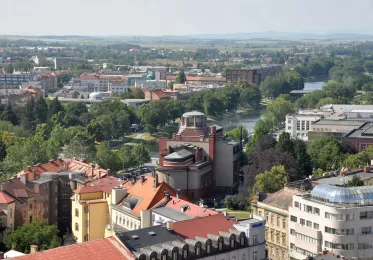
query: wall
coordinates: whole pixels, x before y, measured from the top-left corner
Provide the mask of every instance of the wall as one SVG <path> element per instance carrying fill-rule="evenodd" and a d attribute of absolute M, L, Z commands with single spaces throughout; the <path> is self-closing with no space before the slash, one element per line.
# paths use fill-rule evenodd
<path fill-rule="evenodd" d="M 141 228 L 141 222 L 139 218 L 134 216 L 131 216 L 130 213 L 121 212 L 121 211 L 114 207 L 112 210 L 112 224 L 115 230 L 115 226 L 119 226 L 128 230 L 135 230 Z"/>
<path fill-rule="evenodd" d="M 88 206 L 88 240 L 91 241 L 97 239 L 104 238 L 105 236 L 105 229 L 107 224 L 109 224 L 108 221 L 108 215 L 107 217 L 108 210 L 108 206 L 106 202 L 100 202 L 98 203 L 90 203 Z"/>
<path fill-rule="evenodd" d="M 225 187 L 234 188 L 234 163 L 237 160 L 239 153 L 233 154 L 233 147 L 236 145 L 229 144 L 226 142 L 218 141 L 216 142 L 215 163 L 215 170 L 216 186 L 221 187 Z"/>
<path fill-rule="evenodd" d="M 71 225 L 73 234 L 75 238 L 78 243 L 84 242 L 84 237 L 87 233 L 87 227 L 88 226 L 84 225 L 86 220 L 87 220 L 87 215 L 84 211 L 84 207 L 87 206 L 81 204 L 77 201 L 72 201 L 72 210 L 71 214 L 72 216 L 72 220 Z M 79 214 L 77 217 L 75 213 L 77 208 Z M 76 224 L 78 224 L 78 230 L 76 230 Z"/>
<path fill-rule="evenodd" d="M 9 204 L 2 204 L 0 205 L 0 209 L 4 211 L 7 215 L 6 217 L 6 221 L 3 222 L 3 226 L 5 226 L 6 225 L 10 231 L 13 231 L 15 226 L 15 215 L 14 217 L 15 211 L 15 202 L 13 202 Z"/>

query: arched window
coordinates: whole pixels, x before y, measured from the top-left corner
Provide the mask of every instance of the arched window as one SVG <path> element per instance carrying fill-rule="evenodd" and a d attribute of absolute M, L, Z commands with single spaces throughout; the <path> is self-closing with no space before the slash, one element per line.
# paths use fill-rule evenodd
<path fill-rule="evenodd" d="M 195 255 L 198 256 L 201 254 L 201 247 L 198 243 L 195 247 Z"/>
<path fill-rule="evenodd" d="M 245 245 L 245 237 L 244 236 L 240 236 L 240 245 L 243 246 Z"/>
<path fill-rule="evenodd" d="M 183 260 L 184 260 L 188 258 L 188 249 L 183 249 L 183 258 L 182 256 Z"/>
<path fill-rule="evenodd" d="M 78 223 L 75 223 L 75 230 L 78 231 L 79 231 L 79 227 Z"/>
<path fill-rule="evenodd" d="M 230 244 L 231 248 L 234 248 L 235 246 L 235 237 L 233 236 L 231 236 L 230 240 Z"/>
<path fill-rule="evenodd" d="M 208 255 L 211 251 L 211 245 L 212 244 L 208 243 L 206 245 L 206 252 Z"/>
<path fill-rule="evenodd" d="M 161 259 L 162 260 L 167 260 L 167 254 L 162 254 Z"/>
<path fill-rule="evenodd" d="M 218 250 L 221 251 L 223 250 L 223 239 L 220 237 L 218 241 Z"/>
<path fill-rule="evenodd" d="M 172 256 L 172 260 L 177 260 L 178 258 L 178 252 L 177 251 L 173 251 Z"/>
<path fill-rule="evenodd" d="M 77 209 L 75 209 L 75 216 L 78 217 L 79 217 L 79 210 Z"/>

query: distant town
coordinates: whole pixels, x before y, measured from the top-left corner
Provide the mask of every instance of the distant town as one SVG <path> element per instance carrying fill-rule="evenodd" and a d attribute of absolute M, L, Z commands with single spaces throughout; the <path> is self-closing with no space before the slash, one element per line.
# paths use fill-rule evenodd
<path fill-rule="evenodd" d="M 0 258 L 29 259 L 69 259 L 186 260 L 190 259 L 249 260 L 373 259 L 373 71 L 373 41 L 360 39 L 346 40 L 207 39 L 131 38 L 122 39 L 110 38 L 100 39 L 65 37 L 22 37 L 2 36 L 0 43 Z M 163 40 L 173 43 L 164 47 Z"/>

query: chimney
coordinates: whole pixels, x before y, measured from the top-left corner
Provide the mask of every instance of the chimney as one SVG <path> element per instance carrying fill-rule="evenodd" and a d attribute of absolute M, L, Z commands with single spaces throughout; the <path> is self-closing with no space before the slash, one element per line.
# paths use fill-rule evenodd
<path fill-rule="evenodd" d="M 170 146 L 168 146 L 168 154 L 172 153 L 172 147 Z"/>
<path fill-rule="evenodd" d="M 28 175 L 26 172 L 24 175 L 23 173 L 20 177 L 20 181 L 24 184 L 26 185 L 28 180 Z"/>
<path fill-rule="evenodd" d="M 158 175 L 156 172 L 155 175 L 153 184 L 153 188 L 157 188 L 158 184 Z"/>
<path fill-rule="evenodd" d="M 33 254 L 38 252 L 38 246 L 36 245 L 30 245 L 30 254 Z"/>
<path fill-rule="evenodd" d="M 364 169 L 365 174 L 366 173 L 370 173 L 370 166 L 365 166 Z"/>
<path fill-rule="evenodd" d="M 5 258 L 4 253 L 5 252 L 0 251 L 0 259 L 4 259 Z"/>
<path fill-rule="evenodd" d="M 170 201 L 170 195 L 168 191 L 165 191 L 164 194 L 165 194 L 165 198 L 167 202 Z"/>
<path fill-rule="evenodd" d="M 176 194 L 177 199 L 180 199 L 180 193 L 181 193 L 180 189 L 177 189 Z"/>
<path fill-rule="evenodd" d="M 174 222 L 170 221 L 166 223 L 166 228 L 169 230 L 173 230 L 173 223 Z"/>
<path fill-rule="evenodd" d="M 141 183 L 144 183 L 145 181 L 145 176 L 143 175 L 141 175 Z"/>

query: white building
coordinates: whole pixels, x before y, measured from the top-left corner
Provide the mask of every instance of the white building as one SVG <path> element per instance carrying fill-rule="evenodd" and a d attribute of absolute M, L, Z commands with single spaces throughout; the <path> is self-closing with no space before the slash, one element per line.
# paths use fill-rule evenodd
<path fill-rule="evenodd" d="M 109 83 L 109 89 L 111 93 L 112 94 L 116 93 L 119 94 L 123 93 L 128 92 L 129 86 L 127 85 L 118 85 L 113 83 Z"/>
<path fill-rule="evenodd" d="M 294 138 L 300 139 L 306 141 L 308 140 L 308 131 L 310 130 L 312 123 L 322 118 L 323 118 L 331 113 L 330 111 L 324 112 L 316 110 L 299 110 L 299 112 L 294 114 L 290 114 L 286 115 L 285 127 L 285 131 L 290 134 L 291 137 Z"/>
<path fill-rule="evenodd" d="M 140 81 L 142 82 L 138 84 L 136 80 L 135 83 L 135 87 L 138 87 L 145 88 L 149 90 L 162 90 L 166 89 L 166 80 L 147 80 L 145 81 Z"/>
<path fill-rule="evenodd" d="M 332 186 L 325 184 L 319 184 L 312 190 L 311 194 L 303 195 L 294 195 L 293 200 L 293 204 L 289 209 L 290 222 L 289 223 L 289 235 L 290 259 L 304 259 L 308 256 L 317 254 L 324 250 L 331 252 L 336 255 L 340 255 L 344 259 L 373 259 L 373 186 L 349 187 L 350 188 Z"/>

